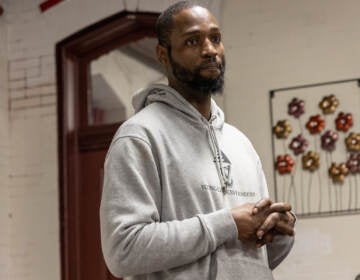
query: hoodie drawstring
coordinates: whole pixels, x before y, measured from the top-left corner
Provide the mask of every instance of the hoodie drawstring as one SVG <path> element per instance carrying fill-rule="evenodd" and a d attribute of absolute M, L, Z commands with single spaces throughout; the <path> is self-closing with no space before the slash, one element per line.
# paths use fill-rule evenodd
<path fill-rule="evenodd" d="M 221 183 L 221 187 L 223 192 L 226 192 L 228 186 L 231 185 L 230 180 L 229 182 L 228 176 L 225 175 L 225 169 L 223 165 L 221 151 L 216 136 L 214 127 L 212 123 L 216 118 L 216 115 L 212 115 L 209 121 L 209 130 L 210 146 L 213 154 L 215 158 L 215 163 L 220 181 Z M 230 177 L 230 173 L 229 171 L 229 175 Z"/>

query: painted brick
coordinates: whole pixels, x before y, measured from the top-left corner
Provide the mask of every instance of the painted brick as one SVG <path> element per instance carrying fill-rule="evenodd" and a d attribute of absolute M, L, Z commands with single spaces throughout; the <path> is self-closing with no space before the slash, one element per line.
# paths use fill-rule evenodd
<path fill-rule="evenodd" d="M 39 77 L 40 75 L 40 68 L 39 66 L 34 66 L 36 67 L 27 68 L 25 71 L 26 75 L 26 79 L 27 78 Z"/>
<path fill-rule="evenodd" d="M 33 96 L 37 96 L 41 95 L 41 87 L 30 87 L 26 88 L 26 96 L 31 97 Z"/>
<path fill-rule="evenodd" d="M 47 73 L 46 76 L 36 77 L 27 79 L 26 82 L 26 86 L 29 87 L 35 87 L 52 84 L 55 83 L 55 74 L 53 73 Z"/>
<path fill-rule="evenodd" d="M 12 122 L 21 120 L 23 121 L 30 118 L 45 117 L 52 117 L 56 116 L 57 111 L 56 110 L 56 106 L 57 105 L 53 104 L 51 105 L 47 105 L 32 107 L 30 107 L 14 110 L 11 111 L 9 117 Z"/>
<path fill-rule="evenodd" d="M 33 107 L 40 106 L 41 102 L 41 101 L 40 97 L 28 97 L 30 98 L 15 99 L 11 100 L 10 105 L 11 110 L 22 109 L 30 107 Z"/>
<path fill-rule="evenodd" d="M 30 57 L 38 57 L 42 56 L 47 55 L 53 51 L 54 45 L 55 44 L 52 44 L 48 46 L 47 45 L 43 46 L 44 45 L 40 45 L 36 47 L 32 47 L 26 46 L 28 47 L 24 50 L 25 52 L 25 56 Z"/>
<path fill-rule="evenodd" d="M 56 104 L 56 101 L 57 99 L 55 95 L 50 95 L 46 96 L 41 96 L 41 105 L 51 105 Z"/>
<path fill-rule="evenodd" d="M 55 69 L 54 65 L 46 64 L 48 65 L 42 65 L 41 68 L 41 76 L 46 77 L 48 77 L 52 79 L 55 77 Z"/>
<path fill-rule="evenodd" d="M 20 69 L 18 70 L 10 71 L 9 76 L 9 80 L 11 81 L 15 80 L 24 79 L 25 77 L 25 71 L 24 69 Z"/>
<path fill-rule="evenodd" d="M 23 49 L 23 45 L 22 42 L 24 42 L 20 39 L 17 40 L 12 42 L 8 44 L 7 49 L 8 47 L 8 51 L 13 50 L 19 50 Z"/>
<path fill-rule="evenodd" d="M 15 81 L 9 81 L 9 88 L 10 90 L 23 89 L 25 88 L 25 79 L 21 80 Z"/>
<path fill-rule="evenodd" d="M 52 53 L 52 55 L 42 56 L 40 57 L 41 65 L 43 66 L 50 65 L 54 66 L 55 64 L 55 57 Z"/>
<path fill-rule="evenodd" d="M 30 68 L 38 66 L 40 66 L 40 59 L 38 58 L 31 58 L 29 59 L 25 59 L 10 61 L 10 72 L 14 70 L 16 70 Z"/>
<path fill-rule="evenodd" d="M 24 89 L 18 89 L 16 90 L 10 90 L 10 98 L 13 99 L 21 98 L 25 97 L 26 93 L 26 90 Z"/>
<path fill-rule="evenodd" d="M 54 94 L 56 93 L 56 85 L 54 84 L 49 85 L 40 87 L 40 91 L 41 95 L 45 95 Z"/>
<path fill-rule="evenodd" d="M 9 49 L 7 53 L 8 54 L 8 58 L 11 60 L 19 60 L 24 59 L 25 55 L 25 49 L 21 48 L 19 49 Z"/>
<path fill-rule="evenodd" d="M 19 21 L 22 21 L 20 22 L 28 24 L 31 23 L 33 21 L 37 20 L 37 18 L 40 14 L 40 11 L 31 9 L 31 10 L 26 11 L 20 14 Z"/>

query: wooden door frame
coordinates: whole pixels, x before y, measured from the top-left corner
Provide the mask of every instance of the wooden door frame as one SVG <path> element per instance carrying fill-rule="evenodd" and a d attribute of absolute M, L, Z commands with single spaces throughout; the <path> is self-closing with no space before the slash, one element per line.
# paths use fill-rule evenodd
<path fill-rule="evenodd" d="M 155 37 L 154 28 L 155 22 L 159 13 L 134 12 L 123 11 L 90 26 L 68 37 L 56 44 L 57 97 L 58 137 L 59 189 L 61 269 L 61 280 L 80 280 L 80 274 L 77 268 L 80 256 L 78 223 L 79 219 L 79 185 L 81 181 L 79 174 L 79 152 L 107 148 L 113 136 L 114 131 L 118 128 L 121 122 L 114 124 L 89 126 L 87 118 L 87 83 L 89 62 L 95 58 L 120 46 L 147 36 Z"/>

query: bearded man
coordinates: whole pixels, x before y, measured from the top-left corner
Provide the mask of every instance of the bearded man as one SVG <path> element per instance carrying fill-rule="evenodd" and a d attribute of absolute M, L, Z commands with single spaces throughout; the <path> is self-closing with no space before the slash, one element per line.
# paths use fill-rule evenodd
<path fill-rule="evenodd" d="M 271 271 L 286 257 L 293 244 L 295 218 L 289 204 L 269 201 L 267 187 L 259 158 L 247 137 L 234 127 L 224 122 L 224 114 L 211 97 L 214 93 L 222 93 L 224 84 L 225 59 L 220 27 L 212 14 L 207 9 L 183 0 L 171 6 L 159 16 L 156 26 L 158 41 L 156 52 L 160 63 L 165 67 L 169 85 L 153 85 L 134 96 L 133 104 L 137 113 L 123 124 L 114 137 L 105 161 L 104 187 L 100 211 L 102 248 L 109 270 L 116 276 L 128 279 L 237 279 L 256 280 L 273 279 Z"/>

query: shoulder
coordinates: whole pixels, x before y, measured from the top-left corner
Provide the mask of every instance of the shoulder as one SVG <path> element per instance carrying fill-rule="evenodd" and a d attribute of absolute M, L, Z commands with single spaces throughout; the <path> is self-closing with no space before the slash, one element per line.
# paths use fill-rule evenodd
<path fill-rule="evenodd" d="M 115 134 L 113 138 L 112 143 L 116 142 L 121 139 L 137 139 L 142 141 L 150 145 L 155 136 L 157 134 L 161 131 L 164 126 L 165 120 L 171 118 L 168 107 L 163 104 L 159 103 L 154 103 L 149 105 L 131 117 L 122 124 L 118 129 Z"/>

